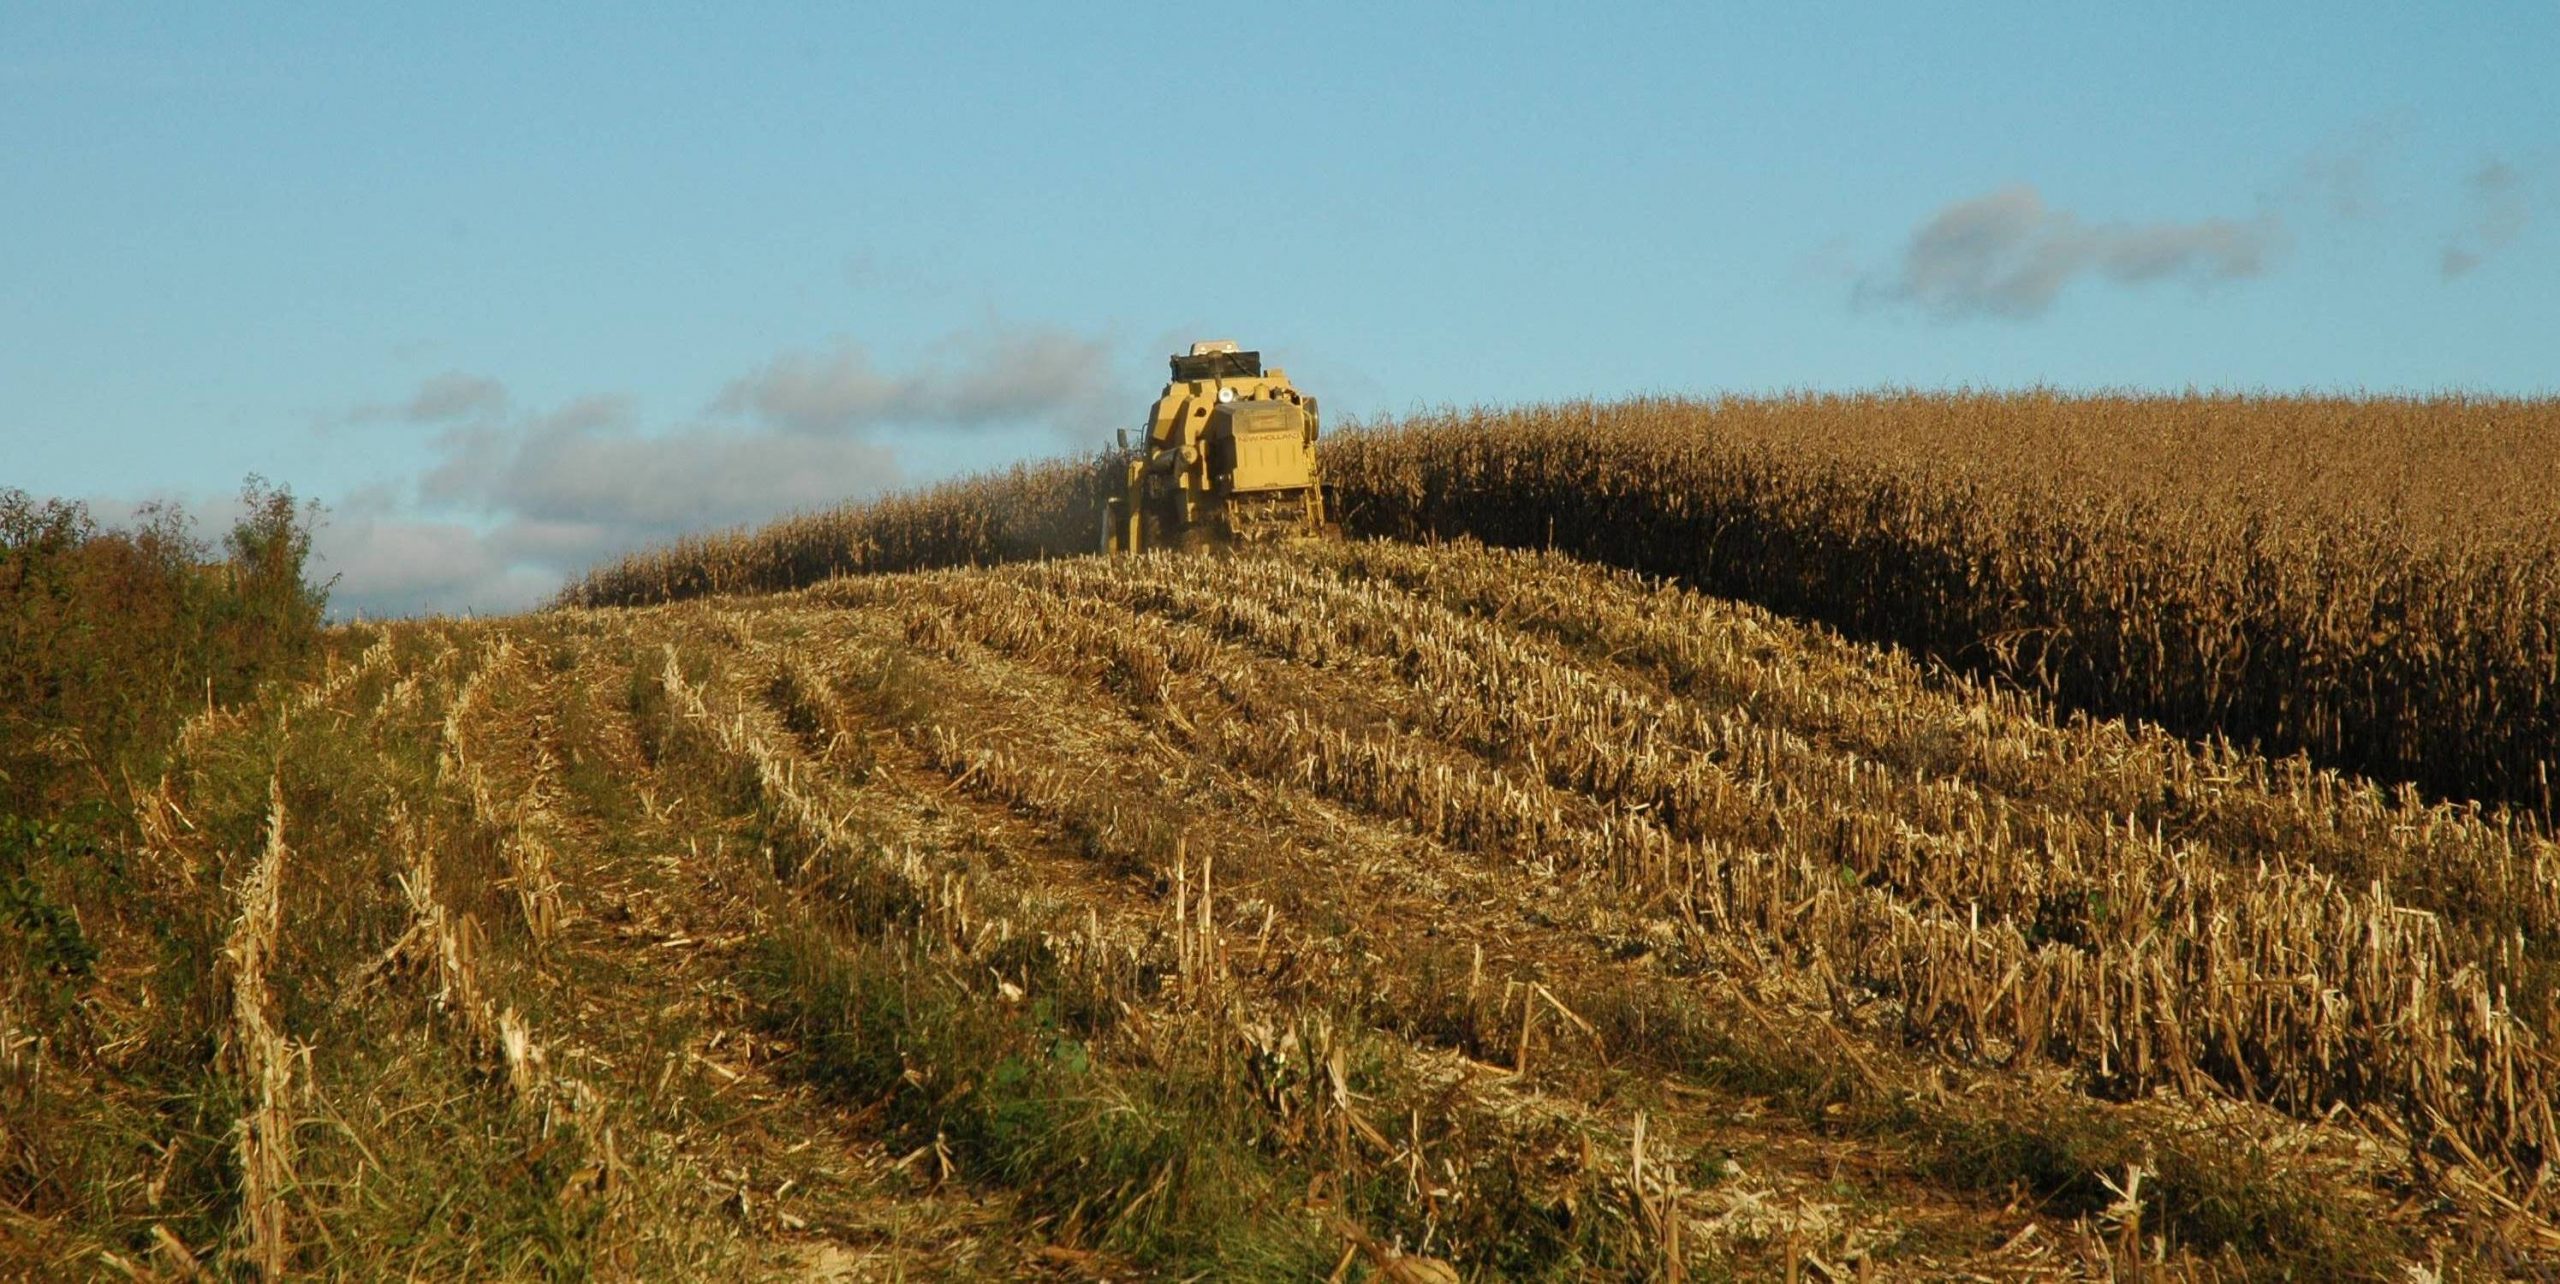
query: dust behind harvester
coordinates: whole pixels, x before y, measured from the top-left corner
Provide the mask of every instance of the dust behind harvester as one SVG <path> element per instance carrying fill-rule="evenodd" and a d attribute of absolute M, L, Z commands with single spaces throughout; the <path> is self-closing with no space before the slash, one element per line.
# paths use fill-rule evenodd
<path fill-rule="evenodd" d="M 1312 535 L 1327 530 L 1328 516 L 1316 446 L 1320 428 L 1317 401 L 1293 388 L 1283 370 L 1264 369 L 1259 352 L 1241 351 L 1233 341 L 1204 341 L 1171 358 L 1171 380 L 1150 410 L 1140 443 L 1121 442 L 1128 454 L 1125 490 L 1107 502 L 1103 548 L 1109 552 L 1131 552 L 1158 547 L 1194 547 Z"/>

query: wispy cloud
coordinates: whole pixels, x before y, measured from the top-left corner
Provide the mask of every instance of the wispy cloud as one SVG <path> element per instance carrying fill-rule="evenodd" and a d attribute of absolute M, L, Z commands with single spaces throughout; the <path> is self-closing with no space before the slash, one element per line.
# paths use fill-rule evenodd
<path fill-rule="evenodd" d="M 542 602 L 558 583 L 557 575 L 538 563 L 518 563 L 503 538 L 468 522 L 368 511 L 332 512 L 315 540 L 319 573 L 338 577 L 331 594 L 332 613 L 343 618 L 358 615 L 380 617 L 421 611 L 497 613 L 524 609 Z"/>
<path fill-rule="evenodd" d="M 340 613 L 397 614 L 426 610 L 506 611 L 538 604 L 568 577 L 602 560 L 693 532 L 759 523 L 784 514 L 877 495 L 908 478 L 899 447 L 920 432 L 1039 427 L 1088 436 L 1123 410 L 1109 342 L 1059 329 L 986 324 L 946 336 L 907 369 L 889 369 L 851 341 L 783 352 L 725 384 L 697 419 L 649 424 L 630 398 L 607 393 L 537 410 L 518 410 L 502 381 L 455 371 L 427 380 L 405 397 L 357 408 L 347 420 L 403 423 L 434 428 L 435 461 L 422 475 L 367 490 L 336 504 L 316 543 L 324 571 L 341 577 L 333 599 Z"/>
<path fill-rule="evenodd" d="M 2405 123 L 2392 117 L 2367 118 L 2335 133 L 2313 150 L 2277 185 L 2272 198 L 2288 209 L 2348 222 L 2360 222 L 2383 216 L 2393 203 L 2384 193 L 2385 170 L 2392 166 L 2404 149 Z"/>
<path fill-rule="evenodd" d="M 2466 227 L 2445 241 L 2439 256 L 2440 273 L 2448 280 L 2471 272 L 2492 255 L 2513 243 L 2524 232 L 2532 213 L 2522 176 L 2512 165 L 2494 159 L 2482 165 L 2466 178 L 2463 189 Z"/>
<path fill-rule="evenodd" d="M 2211 218 L 2190 222 L 2112 223 L 2087 221 L 2070 211 L 2051 207 L 2032 185 L 2018 184 L 1954 203 L 1937 212 L 1913 231 L 1896 265 L 1861 281 L 1853 296 L 1861 303 L 1909 305 L 1945 321 L 1985 317 L 2028 318 L 2044 314 L 2072 282 L 2086 277 L 2131 287 L 2178 280 L 2199 287 L 2262 276 L 2284 241 L 2282 224 L 2270 213 L 2247 219 Z"/>
<path fill-rule="evenodd" d="M 427 379 L 404 401 L 361 405 L 346 415 L 348 422 L 398 422 L 412 424 L 441 424 L 502 414 L 509 404 L 508 389 L 497 379 L 450 370 Z"/>
<path fill-rule="evenodd" d="M 314 544 L 324 573 L 339 576 L 332 603 L 338 614 L 396 615 L 425 611 L 513 611 L 537 605 L 570 576 L 597 562 L 692 532 L 731 527 L 877 494 L 903 478 L 894 449 L 870 440 L 816 438 L 706 425 L 642 433 L 620 398 L 591 398 L 521 422 L 471 426 L 445 435 L 442 458 L 422 479 L 334 505 Z"/>
<path fill-rule="evenodd" d="M 986 326 L 951 336 L 934 346 L 916 370 L 884 372 L 865 346 L 843 339 L 823 348 L 783 352 L 757 370 L 730 382 L 711 407 L 716 413 L 748 415 L 789 432 L 814 435 L 855 433 L 886 426 L 968 429 L 1000 425 L 1047 424 L 1067 433 L 1089 431 L 1094 410 L 1108 396 L 1109 348 L 1103 341 L 1055 328 Z"/>
<path fill-rule="evenodd" d="M 784 512 L 876 492 L 900 480 L 893 449 L 862 438 L 819 438 L 716 426 L 691 426 L 648 434 L 638 432 L 626 405 L 616 398 L 591 398 L 519 426 L 461 431 L 447 440 L 447 456 L 420 484 L 421 497 L 431 505 L 525 522 L 571 526 L 597 532 L 588 549 L 749 522 Z"/>

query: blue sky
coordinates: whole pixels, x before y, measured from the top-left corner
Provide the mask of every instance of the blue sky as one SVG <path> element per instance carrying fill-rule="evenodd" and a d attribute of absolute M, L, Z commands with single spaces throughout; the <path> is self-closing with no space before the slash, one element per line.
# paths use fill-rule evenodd
<path fill-rule="evenodd" d="M 322 545 L 347 610 L 505 609 L 530 603 L 589 561 L 669 536 L 1096 443 L 1153 397 L 1167 350 L 1193 337 L 1235 337 L 1270 354 L 1342 419 L 1430 406 L 1621 394 L 1917 385 L 2555 390 L 2560 342 L 2560 7 L 2320 5 L 1188 6 L 103 6 L 0 4 L 0 484 L 121 506 L 175 496 L 209 513 L 254 470 L 331 506 Z"/>

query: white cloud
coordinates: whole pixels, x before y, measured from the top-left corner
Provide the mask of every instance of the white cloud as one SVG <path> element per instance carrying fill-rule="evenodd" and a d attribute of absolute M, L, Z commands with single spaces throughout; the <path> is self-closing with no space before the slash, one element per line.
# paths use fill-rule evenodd
<path fill-rule="evenodd" d="M 1855 292 L 1859 301 L 1909 304 L 1944 320 L 1988 316 L 2024 318 L 2043 314 L 2073 280 L 2090 277 L 2129 286 L 2181 280 L 2199 287 L 2263 275 L 2282 242 L 2282 227 L 2271 214 L 2244 220 L 2222 218 L 2140 224 L 2088 223 L 2070 211 L 2050 207 L 2033 186 L 2020 184 L 1949 205 L 1915 229 L 1893 271 L 1864 280 Z"/>
<path fill-rule="evenodd" d="M 513 565 L 487 533 L 464 522 L 369 515 L 334 515 L 315 537 L 316 574 L 338 578 L 331 592 L 331 613 L 337 617 L 402 615 L 424 611 L 489 613 L 521 610 L 540 603 L 557 586 L 557 576 L 538 565 Z"/>
<path fill-rule="evenodd" d="M 542 525 L 556 546 L 567 532 L 606 532 L 592 542 L 636 541 L 762 520 L 782 512 L 829 504 L 883 490 L 901 476 L 892 450 L 874 441 L 704 427 L 643 435 L 622 419 L 597 420 L 584 405 L 523 427 L 473 430 L 448 438 L 448 456 L 421 484 L 421 496 L 433 504 Z"/>
<path fill-rule="evenodd" d="M 498 378 L 452 370 L 424 381 L 404 396 L 356 407 L 335 422 L 412 424 L 430 430 L 434 460 L 419 476 L 391 478 L 333 497 L 315 537 L 313 575 L 334 577 L 332 615 L 382 617 L 428 612 L 508 612 L 539 606 L 567 580 L 601 562 L 691 533 L 743 526 L 876 496 L 908 478 L 900 453 L 930 444 L 918 432 L 983 432 L 981 454 L 1012 449 L 1046 431 L 1088 438 L 1132 410 L 1129 389 L 1114 386 L 1111 345 L 1059 329 L 990 323 L 945 336 L 907 370 L 885 370 L 855 343 L 784 352 L 725 385 L 706 419 L 648 424 L 632 398 L 610 394 L 583 397 L 543 410 L 521 410 Z M 235 497 L 172 496 L 213 550 L 242 509 Z M 139 501 L 100 498 L 89 501 L 101 523 L 130 525 L 141 513 Z"/>
<path fill-rule="evenodd" d="M 339 614 L 517 610 L 541 603 L 567 579 L 603 561 L 689 533 L 762 523 L 780 516 L 873 496 L 903 482 L 899 443 L 915 444 L 912 432 L 1043 429 L 1085 437 L 1121 417 L 1125 390 L 1113 387 L 1110 345 L 1059 329 L 987 324 L 946 336 L 908 370 L 886 370 L 856 343 L 784 352 L 725 385 L 704 421 L 649 426 L 626 396 L 591 395 L 539 412 L 510 413 L 507 389 L 495 379 L 452 372 L 427 381 L 405 400 L 365 408 L 352 417 L 440 426 L 436 462 L 417 478 L 349 496 L 316 541 L 323 572 L 341 576 L 332 600 Z"/>

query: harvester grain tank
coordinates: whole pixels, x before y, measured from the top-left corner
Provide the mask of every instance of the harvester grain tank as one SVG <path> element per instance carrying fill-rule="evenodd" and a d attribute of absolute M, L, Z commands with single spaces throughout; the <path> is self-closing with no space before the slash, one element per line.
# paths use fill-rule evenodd
<path fill-rule="evenodd" d="M 1223 340 L 1193 343 L 1188 353 L 1171 356 L 1171 379 L 1148 413 L 1143 439 L 1132 445 L 1124 431 L 1120 444 L 1126 457 L 1125 487 L 1106 504 L 1104 547 L 1107 552 L 1133 552 L 1156 547 L 1185 548 L 1289 538 L 1324 532 L 1329 524 L 1316 446 L 1320 427 L 1317 400 L 1296 390 L 1280 368 L 1264 369 L 1260 354 Z"/>

